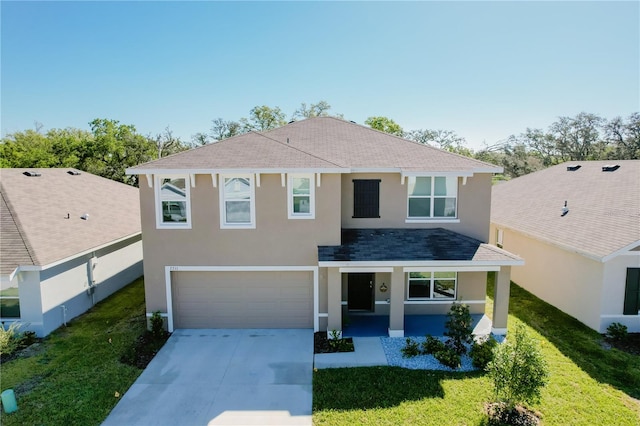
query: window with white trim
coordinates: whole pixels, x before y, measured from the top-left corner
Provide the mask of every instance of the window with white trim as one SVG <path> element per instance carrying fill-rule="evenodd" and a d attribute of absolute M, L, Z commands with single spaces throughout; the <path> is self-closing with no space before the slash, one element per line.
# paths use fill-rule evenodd
<path fill-rule="evenodd" d="M 499 248 L 503 248 L 503 240 L 504 234 L 503 229 L 497 228 L 496 231 L 496 246 Z"/>
<path fill-rule="evenodd" d="M 11 285 L 7 288 L 0 290 L 0 318 L 20 318 L 20 311 L 19 290 L 17 286 L 12 286 Z"/>
<path fill-rule="evenodd" d="M 221 176 L 220 195 L 220 206 L 221 228 L 255 228 L 255 188 L 253 175 L 238 175 L 234 176 Z"/>
<path fill-rule="evenodd" d="M 301 175 L 293 174 L 288 175 L 288 215 L 289 219 L 315 219 L 315 182 L 314 175 L 310 174 Z"/>
<path fill-rule="evenodd" d="M 458 178 L 454 176 L 410 176 L 408 179 L 408 198 L 407 217 L 411 219 L 456 218 L 457 194 Z"/>
<path fill-rule="evenodd" d="M 157 176 L 155 188 L 156 204 L 156 219 L 158 228 L 191 228 L 190 199 L 190 189 L 188 176 Z"/>
<path fill-rule="evenodd" d="M 409 300 L 453 300 L 456 298 L 457 286 L 457 272 L 408 272 L 408 287 L 407 296 Z"/>

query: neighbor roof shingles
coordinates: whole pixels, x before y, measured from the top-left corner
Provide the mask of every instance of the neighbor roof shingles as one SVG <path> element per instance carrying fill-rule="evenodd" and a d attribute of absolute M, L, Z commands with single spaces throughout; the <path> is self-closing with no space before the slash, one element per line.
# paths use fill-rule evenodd
<path fill-rule="evenodd" d="M 571 249 L 597 259 L 601 259 L 621 249 L 640 241 L 640 160 L 629 160 L 619 161 L 610 160 L 606 161 L 575 161 L 555 166 L 496 185 L 492 190 L 492 201 L 491 220 L 498 226 L 504 226 L 556 245 Z M 603 172 L 602 167 L 609 164 L 619 164 L 621 168 L 612 172 Z M 567 171 L 567 165 L 581 164 L 577 171 Z M 569 211 L 567 215 L 561 216 L 565 200 Z"/>
<path fill-rule="evenodd" d="M 204 170 L 227 169 L 279 169 L 394 168 L 406 171 L 467 171 L 471 170 L 500 171 L 499 167 L 404 139 L 363 126 L 332 117 L 315 117 L 288 124 L 279 128 L 261 133 L 251 132 L 198 148 L 134 167 L 130 171 L 140 171 L 158 169 L 187 169 Z"/>
<path fill-rule="evenodd" d="M 0 245 L 2 253 L 2 273 L 23 264 L 44 266 L 140 232 L 140 216 L 139 193 L 137 188 L 84 172 L 74 177 L 66 172 L 70 169 L 35 169 L 42 175 L 38 177 L 27 177 L 23 173 L 29 169 L 0 169 L 0 191 L 7 202 L 3 206 L 2 231 L 0 235 Z M 4 210 L 5 206 L 15 220 L 13 226 Z M 88 221 L 80 219 L 85 213 L 89 215 Z M 25 246 L 30 255 L 28 260 L 24 254 Z"/>

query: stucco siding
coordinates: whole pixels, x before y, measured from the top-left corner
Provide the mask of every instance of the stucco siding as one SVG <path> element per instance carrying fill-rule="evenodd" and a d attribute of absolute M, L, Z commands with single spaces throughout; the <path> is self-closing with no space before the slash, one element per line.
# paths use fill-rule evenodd
<path fill-rule="evenodd" d="M 377 173 L 342 174 L 341 190 L 342 204 L 342 227 L 350 228 L 443 228 L 479 239 L 484 242 L 488 242 L 491 196 L 491 174 L 476 174 L 472 177 L 467 178 L 465 185 L 462 178 L 458 178 L 458 188 L 457 211 L 459 223 L 448 223 L 436 220 L 425 223 L 406 223 L 407 215 L 407 182 L 401 183 L 401 174 Z M 353 218 L 353 179 L 380 179 L 380 218 Z"/>
<path fill-rule="evenodd" d="M 23 271 L 15 275 L 18 283 L 20 302 L 20 322 L 24 324 L 24 330 L 34 331 L 39 336 L 43 336 L 43 312 L 40 281 L 40 272 L 36 271 Z"/>
<path fill-rule="evenodd" d="M 148 312 L 158 310 L 166 312 L 166 301 L 164 281 L 164 267 L 168 265 L 225 266 L 317 266 L 317 245 L 340 245 L 340 175 L 321 175 L 321 186 L 315 188 L 316 213 L 314 219 L 289 219 L 287 208 L 287 188 L 282 186 L 280 174 L 262 174 L 260 180 L 261 186 L 255 188 L 256 229 L 220 229 L 219 187 L 214 189 L 210 175 L 196 175 L 196 186 L 191 188 L 192 229 L 156 229 L 154 191 L 146 185 L 141 185 L 140 194 L 143 231 L 145 286 Z"/>
<path fill-rule="evenodd" d="M 623 309 L 625 293 L 625 287 L 627 275 L 627 268 L 640 268 L 640 256 L 637 251 L 632 254 L 628 254 L 617 256 L 604 264 L 604 284 L 602 290 L 602 300 L 600 326 L 599 332 L 605 332 L 608 326 L 614 322 L 619 322 L 627 326 L 629 332 L 640 332 L 640 315 L 623 315 Z"/>
<path fill-rule="evenodd" d="M 596 330 L 600 330 L 600 312 L 602 301 L 602 287 L 604 272 L 604 267 L 602 263 L 523 235 L 512 230 L 498 227 L 503 230 L 503 243 L 504 249 L 519 256 L 525 260 L 525 265 L 518 268 L 513 268 L 511 280 L 540 298 L 579 320 L 588 326 Z M 496 226 L 492 226 L 491 237 L 494 242 Z"/>

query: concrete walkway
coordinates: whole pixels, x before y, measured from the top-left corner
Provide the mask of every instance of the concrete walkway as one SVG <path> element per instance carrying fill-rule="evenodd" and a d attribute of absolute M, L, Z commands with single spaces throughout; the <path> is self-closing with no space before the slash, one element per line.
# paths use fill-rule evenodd
<path fill-rule="evenodd" d="M 129 390 L 104 422 L 103 426 L 143 425 L 311 425 L 313 345 L 313 330 L 177 330 Z"/>
<path fill-rule="evenodd" d="M 320 369 L 329 368 L 352 367 L 379 366 L 387 366 L 388 362 L 382 346 L 380 337 L 353 337 L 354 348 L 354 352 L 343 352 L 333 353 L 315 354 L 314 364 L 314 368 Z"/>

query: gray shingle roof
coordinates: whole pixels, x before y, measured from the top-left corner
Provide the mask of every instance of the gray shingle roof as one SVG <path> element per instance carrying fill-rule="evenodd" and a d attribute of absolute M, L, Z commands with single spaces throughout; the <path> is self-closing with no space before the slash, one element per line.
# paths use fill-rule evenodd
<path fill-rule="evenodd" d="M 509 253 L 470 237 L 440 228 L 432 229 L 390 229 L 343 229 L 341 246 L 318 246 L 318 252 L 319 262 L 391 262 L 414 261 L 461 261 L 494 262 L 498 264 L 506 262 L 518 261 L 522 259 Z"/>
<path fill-rule="evenodd" d="M 129 171 L 142 174 L 146 170 L 171 169 L 183 170 L 248 169 L 309 169 L 394 168 L 405 171 L 486 171 L 491 172 L 502 171 L 499 167 L 407 140 L 360 125 L 332 117 L 315 117 L 291 123 L 282 127 L 261 133 L 252 132 L 134 167 Z"/>
<path fill-rule="evenodd" d="M 565 163 L 500 184 L 493 187 L 491 220 L 497 225 L 517 230 L 538 239 L 579 252 L 595 259 L 601 259 L 617 251 L 640 241 L 640 160 L 610 161 L 585 161 Z M 617 164 L 621 167 L 615 171 L 603 172 L 602 167 L 609 164 Z M 561 217 L 562 208 L 567 200 L 569 213 Z M 575 164 L 582 166 L 575 171 L 568 171 L 566 166 Z"/>
<path fill-rule="evenodd" d="M 0 192 L 2 196 L 2 214 L 0 238 L 1 271 L 3 275 L 9 274 L 19 265 L 44 266 L 137 233 L 141 232 L 140 219 L 139 192 L 137 188 L 84 172 L 75 176 L 68 174 L 67 169 L 0 169 Z M 22 173 L 31 170 L 36 170 L 42 176 L 28 177 Z M 88 221 L 79 218 L 86 213 L 90 214 Z"/>

